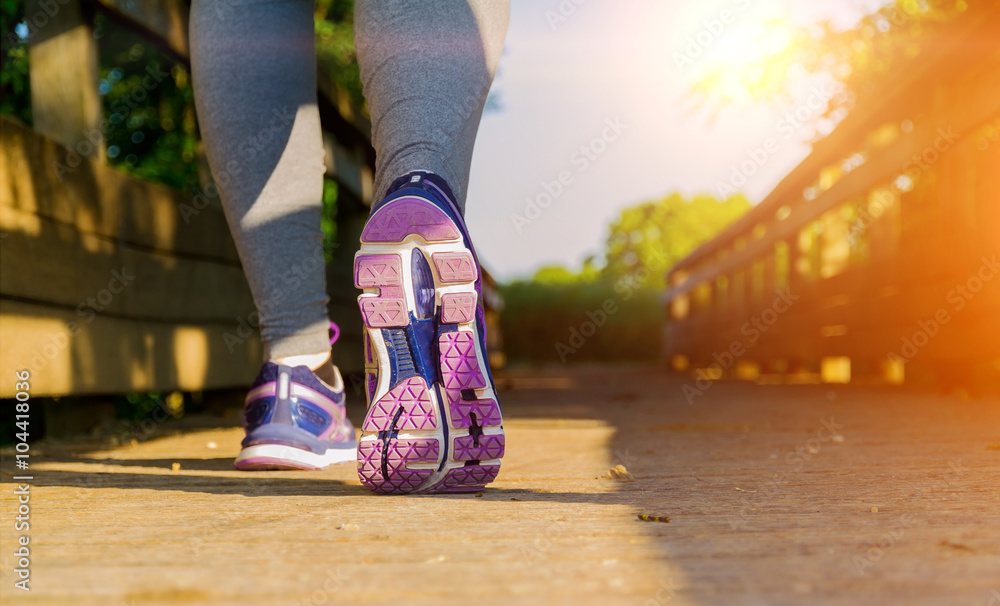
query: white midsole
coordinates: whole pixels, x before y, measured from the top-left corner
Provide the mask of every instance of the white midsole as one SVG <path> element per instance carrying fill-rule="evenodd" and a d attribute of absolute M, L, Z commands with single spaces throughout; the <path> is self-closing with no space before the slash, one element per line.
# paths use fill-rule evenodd
<path fill-rule="evenodd" d="M 356 448 L 328 449 L 323 455 L 285 445 L 271 444 L 261 444 L 244 448 L 235 459 L 237 463 L 247 459 L 262 458 L 274 459 L 300 463 L 320 468 L 335 464 L 352 461 L 356 461 Z"/>

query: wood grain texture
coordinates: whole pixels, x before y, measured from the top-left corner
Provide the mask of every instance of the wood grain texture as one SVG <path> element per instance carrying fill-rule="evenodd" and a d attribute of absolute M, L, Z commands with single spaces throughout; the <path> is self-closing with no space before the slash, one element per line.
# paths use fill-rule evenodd
<path fill-rule="evenodd" d="M 238 263 L 238 257 L 217 196 L 186 196 L 163 185 L 139 180 L 90 158 L 82 158 L 72 150 L 40 135 L 4 116 L 0 136 L 0 205 L 36 215 L 70 226 L 80 232 L 143 248 L 234 263 Z M 29 226 L 17 227 L 32 234 Z"/>
<path fill-rule="evenodd" d="M 125 317 L 107 313 L 97 314 L 0 298 L 0 375 L 13 377 L 15 371 L 30 369 L 33 375 L 32 394 L 39 396 L 56 396 L 180 390 L 191 391 L 249 385 L 258 369 L 263 357 L 258 333 L 250 327 L 243 331 L 235 319 L 231 322 L 161 321 Z M 14 396 L 14 382 L 0 383 L 0 397 L 9 398 Z"/>
<path fill-rule="evenodd" d="M 239 317 L 246 317 L 254 308 L 248 284 L 239 265 L 202 258 L 180 257 L 167 251 L 155 251 L 81 232 L 71 226 L 5 207 L 0 207 L 0 225 L 11 231 L 4 241 L 3 271 L 0 275 L 0 294 L 78 309 L 82 306 L 106 312 L 159 321 L 230 321 L 235 325 Z M 103 305 L 95 297 L 101 297 L 107 304 Z"/>
<path fill-rule="evenodd" d="M 47 395 L 105 393 L 151 389 L 201 389 L 247 384 L 260 361 L 260 343 L 251 299 L 214 185 L 187 196 L 164 186 L 135 179 L 105 165 L 98 123 L 100 108 L 96 72 L 96 47 L 84 13 L 95 10 L 188 63 L 188 2 L 177 0 L 99 0 L 81 9 L 81 2 L 28 2 L 27 14 L 48 25 L 31 35 L 33 99 L 36 132 L 5 116 L 0 131 L 0 232 L 4 253 L 0 258 L 0 297 L 3 307 L 1 371 L 25 367 L 44 350 L 53 357 L 37 359 L 46 368 L 38 387 Z M 334 358 L 346 372 L 362 370 L 360 324 L 350 272 L 351 250 L 371 200 L 374 153 L 370 144 L 370 122 L 364 110 L 334 85 L 333 68 L 321 59 L 317 68 L 322 121 L 328 147 L 329 173 L 342 187 L 338 207 L 338 232 L 352 235 L 331 271 L 331 316 L 344 330 Z M 109 299 L 107 291 L 115 272 L 136 276 L 133 282 Z M 67 334 L 67 322 L 84 326 L 63 345 L 51 342 Z M 240 8 L 219 1 L 219 18 Z M 12 386 L 2 386 L 0 395 L 10 395 Z M 106 303 L 89 303 L 103 293 Z M 183 340 L 183 351 L 169 348 Z"/>
<path fill-rule="evenodd" d="M 176 0 L 142 0 L 138 2 L 134 0 L 97 0 L 108 12 L 129 25 L 131 29 L 140 31 L 147 37 L 157 40 L 179 57 L 185 59 L 189 58 L 188 39 L 189 3 Z M 227 13 L 236 9 L 228 4 L 220 5 L 219 12 L 220 18 L 224 18 Z"/>
<path fill-rule="evenodd" d="M 33 448 L 32 591 L 28 601 L 12 592 L 10 554 L 3 554 L 1 597 L 34 604 L 643 604 L 896 604 L 985 606 L 1000 587 L 1000 449 L 1000 401 L 924 395 L 901 390 L 717 383 L 690 407 L 680 391 L 689 378 L 640 369 L 586 367 L 500 376 L 509 447 L 498 482 L 480 494 L 377 498 L 359 487 L 352 464 L 314 473 L 235 472 L 230 467 L 242 436 L 237 416 L 196 418 L 115 432 L 125 446 L 36 444 Z M 631 482 L 606 479 L 609 467 L 622 464 L 636 477 Z M 12 512 L 15 496 L 9 488 L 0 492 L 0 507 Z M 2 529 L 4 545 L 12 545 L 16 535 L 9 525 Z M 671 518 L 669 523 L 642 522 L 639 514 Z M 361 399 L 353 397 L 350 416 L 361 419 Z M 12 457 L 4 456 L 3 481 L 10 482 Z"/>
<path fill-rule="evenodd" d="M 26 0 L 25 15 L 29 28 L 29 55 L 31 68 L 29 72 L 33 127 L 39 132 L 66 145 L 74 146 L 86 137 L 82 134 L 96 129 L 100 122 L 102 100 L 98 92 L 98 54 L 97 43 L 87 22 L 79 0 L 63 0 L 59 2 L 43 2 L 39 0 Z M 89 144 L 97 157 L 103 156 L 104 144 L 102 135 L 98 134 Z"/>

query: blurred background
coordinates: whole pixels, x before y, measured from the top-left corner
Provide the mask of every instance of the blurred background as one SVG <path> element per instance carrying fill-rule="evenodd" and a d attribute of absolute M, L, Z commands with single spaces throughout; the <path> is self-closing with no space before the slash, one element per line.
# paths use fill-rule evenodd
<path fill-rule="evenodd" d="M 482 124 L 473 165 L 468 221 L 489 276 L 486 295 L 493 365 L 642 364 L 694 375 L 693 393 L 725 378 L 771 383 L 797 382 L 874 383 L 976 395 L 1000 388 L 1000 4 L 983 0 L 839 0 L 822 3 L 789 0 L 651 1 L 514 0 L 506 48 Z M 198 407 L 206 392 L 246 386 L 261 355 L 254 309 L 206 166 L 194 110 L 187 46 L 186 1 L 71 0 L 55 2 L 3 0 L 2 142 L 0 154 L 0 374 L 30 367 L 36 395 L 51 397 L 43 421 L 53 434 L 98 426 L 104 417 L 135 422 Z M 354 54 L 351 1 L 319 0 L 316 5 L 319 100 L 328 163 L 323 203 L 331 313 L 344 332 L 335 360 L 346 372 L 360 372 L 360 324 L 349 274 L 370 199 L 374 153 Z M 0 383 L 0 396 L 12 397 L 14 381 Z M 219 2 L 220 18 L 234 8 Z M 357 396 L 361 378 L 350 375 Z"/>

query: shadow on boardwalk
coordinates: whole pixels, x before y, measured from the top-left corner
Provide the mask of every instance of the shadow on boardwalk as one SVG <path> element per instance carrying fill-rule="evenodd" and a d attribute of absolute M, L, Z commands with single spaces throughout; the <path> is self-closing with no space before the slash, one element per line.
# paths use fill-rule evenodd
<path fill-rule="evenodd" d="M 231 420 L 203 419 L 202 426 L 134 445 L 105 450 L 40 452 L 33 460 L 32 603 L 129 604 L 540 603 L 648 604 L 903 603 L 983 605 L 1000 602 L 1000 534 L 1000 402 L 848 386 L 765 386 L 719 382 L 689 403 L 682 390 L 687 378 L 648 369 L 596 367 L 508 372 L 502 381 L 509 454 L 496 484 L 479 494 L 376 498 L 360 487 L 350 464 L 321 472 L 236 473 L 230 466 L 242 434 Z M 5 560 L 2 596 L 13 598 L 11 564 Z M 623 464 L 634 479 L 608 479 L 608 469 Z M 2 491 L 4 511 L 16 509 L 11 489 Z M 640 521 L 639 514 L 671 518 L 669 523 Z M 355 400 L 350 415 L 360 419 L 361 405 Z M 5 528 L 4 545 L 16 535 Z"/>

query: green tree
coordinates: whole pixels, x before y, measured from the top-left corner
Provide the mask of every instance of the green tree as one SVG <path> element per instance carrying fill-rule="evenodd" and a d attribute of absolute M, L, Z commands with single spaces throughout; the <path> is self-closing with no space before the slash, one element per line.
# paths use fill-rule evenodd
<path fill-rule="evenodd" d="M 0 0 L 0 34 L 2 34 L 2 70 L 0 70 L 0 114 L 14 116 L 30 127 L 32 120 L 30 101 L 30 84 L 28 74 L 28 44 L 21 34 L 27 34 L 27 27 L 24 23 L 24 0 Z"/>
<path fill-rule="evenodd" d="M 932 40 L 962 24 L 965 18 L 987 9 L 993 3 L 988 0 L 899 0 L 895 0 L 863 18 L 852 28 L 840 30 L 825 22 L 810 28 L 800 28 L 796 35 L 798 42 L 792 49 L 792 56 L 810 72 L 828 71 L 844 84 L 845 94 L 839 104 L 831 103 L 830 112 L 842 107 L 848 109 L 859 101 L 876 92 L 877 84 L 893 71 L 921 56 L 929 56 L 937 52 Z"/>
<path fill-rule="evenodd" d="M 576 272 L 560 265 L 550 265 L 544 266 L 535 272 L 530 281 L 534 283 L 551 285 L 593 282 L 602 278 L 602 272 L 596 267 L 594 257 L 590 256 L 585 259 L 581 270 Z"/>
<path fill-rule="evenodd" d="M 604 273 L 614 279 L 625 277 L 640 278 L 648 288 L 659 289 L 664 288 L 666 271 L 701 244 L 713 237 L 751 208 L 746 198 L 738 194 L 721 201 L 710 195 L 696 195 L 689 199 L 675 192 L 657 201 L 646 202 L 623 210 L 611 225 L 606 245 Z"/>
<path fill-rule="evenodd" d="M 346 93 L 352 102 L 358 107 L 365 107 L 354 40 L 353 16 L 354 0 L 317 0 L 315 7 L 315 24 L 317 57 L 322 69 L 327 69 L 333 82 L 339 91 Z"/>
<path fill-rule="evenodd" d="M 187 66 L 139 34 L 98 13 L 94 19 L 94 36 L 98 42 L 98 89 L 103 101 L 101 127 L 105 138 L 108 164 L 137 177 L 166 184 L 185 191 L 191 191 L 198 187 L 199 177 L 196 155 L 199 138 L 190 74 Z"/>
<path fill-rule="evenodd" d="M 531 281 L 540 284 L 572 284 L 580 281 L 580 274 L 560 265 L 547 265 L 537 270 L 534 274 Z"/>
<path fill-rule="evenodd" d="M 676 192 L 659 200 L 646 202 L 624 209 L 610 226 L 604 256 L 607 264 L 599 269 L 591 256 L 577 272 L 555 264 L 537 270 L 531 280 L 521 280 L 500 286 L 505 303 L 501 318 L 506 353 L 513 362 L 577 362 L 586 360 L 650 362 L 658 356 L 660 347 L 659 328 L 663 321 L 664 310 L 661 298 L 667 269 L 705 241 L 712 238 L 751 207 L 744 197 L 736 195 L 721 201 L 710 195 L 697 195 L 689 199 Z"/>

